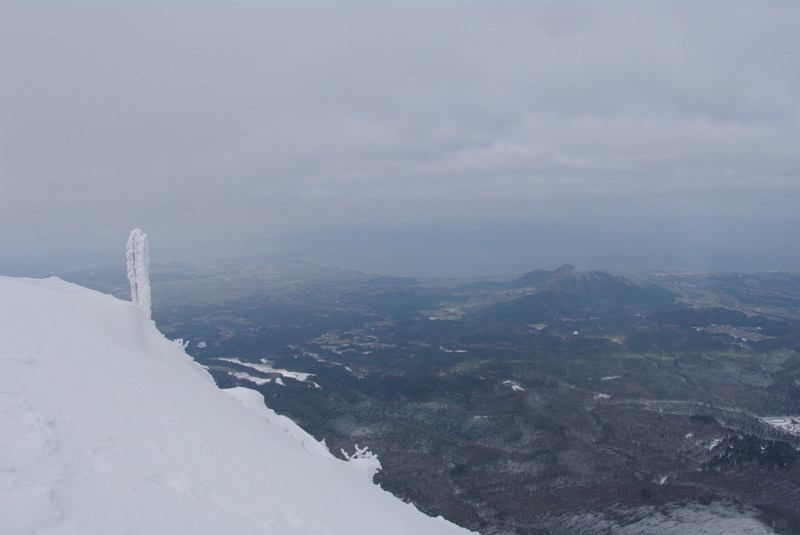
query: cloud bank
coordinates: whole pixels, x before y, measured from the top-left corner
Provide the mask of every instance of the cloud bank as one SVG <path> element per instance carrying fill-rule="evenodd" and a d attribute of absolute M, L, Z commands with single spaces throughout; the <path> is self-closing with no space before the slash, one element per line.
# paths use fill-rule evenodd
<path fill-rule="evenodd" d="M 30 254 L 76 247 L 92 253 L 123 242 L 131 228 L 142 227 L 152 238 L 154 254 L 205 249 L 336 248 L 416 242 L 446 248 L 459 243 L 532 250 L 519 264 L 572 262 L 591 267 L 677 267 L 713 269 L 799 269 L 796 204 L 800 197 L 800 6 L 790 2 L 475 2 L 389 3 L 367 2 L 241 2 L 215 3 L 0 3 L 0 218 L 0 246 L 10 254 Z"/>

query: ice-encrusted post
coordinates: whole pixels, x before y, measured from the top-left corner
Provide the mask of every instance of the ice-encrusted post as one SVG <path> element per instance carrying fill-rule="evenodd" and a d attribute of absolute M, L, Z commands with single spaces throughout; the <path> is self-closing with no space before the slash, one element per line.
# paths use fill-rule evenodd
<path fill-rule="evenodd" d="M 148 320 L 151 316 L 151 297 L 149 277 L 149 256 L 147 239 L 147 235 L 137 228 L 131 231 L 127 244 L 127 272 L 131 287 L 131 296 L 132 302 L 140 307 L 145 313 Z"/>

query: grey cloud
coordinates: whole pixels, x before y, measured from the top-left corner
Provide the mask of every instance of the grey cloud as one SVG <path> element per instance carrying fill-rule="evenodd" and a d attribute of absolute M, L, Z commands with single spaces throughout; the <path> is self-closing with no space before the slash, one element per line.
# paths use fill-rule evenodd
<path fill-rule="evenodd" d="M 710 241 L 731 238 L 722 223 L 743 212 L 769 228 L 798 223 L 790 201 L 798 198 L 800 127 L 800 7 L 788 2 L 709 2 L 662 3 L 445 2 L 398 4 L 372 2 L 80 3 L 0 3 L 0 173 L 0 246 L 25 253 L 59 248 L 67 236 L 86 236 L 86 250 L 102 249 L 137 225 L 171 243 L 199 247 L 202 240 L 312 243 L 307 237 L 341 228 L 341 240 L 357 239 L 358 229 L 424 224 L 474 229 L 491 222 L 498 230 L 572 220 L 576 227 L 620 232 L 630 218 L 640 218 L 642 228 L 659 228 L 657 214 L 715 230 Z M 690 231 L 674 234 L 676 244 Z"/>

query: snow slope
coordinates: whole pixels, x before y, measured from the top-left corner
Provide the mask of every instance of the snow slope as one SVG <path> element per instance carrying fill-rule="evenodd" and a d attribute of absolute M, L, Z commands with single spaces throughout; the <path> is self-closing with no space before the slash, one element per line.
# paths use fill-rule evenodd
<path fill-rule="evenodd" d="M 181 350 L 179 345 L 164 338 L 136 305 L 53 278 L 40 280 L 0 277 L 0 533 L 75 534 L 297 534 L 354 535 L 463 534 L 470 533 L 443 520 L 430 518 L 372 484 L 369 463 L 341 461 L 287 419 L 264 407 L 259 393 L 241 388 L 229 393 L 217 389 L 209 375 Z"/>

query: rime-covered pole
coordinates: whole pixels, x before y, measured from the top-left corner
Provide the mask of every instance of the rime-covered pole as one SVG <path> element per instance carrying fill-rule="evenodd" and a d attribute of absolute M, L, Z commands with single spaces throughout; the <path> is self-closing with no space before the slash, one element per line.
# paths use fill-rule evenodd
<path fill-rule="evenodd" d="M 147 239 L 147 235 L 137 228 L 131 232 L 127 245 L 127 272 L 131 287 L 131 294 L 132 302 L 140 307 L 145 313 L 147 318 L 151 318 L 151 298 L 149 276 L 149 255 Z"/>

